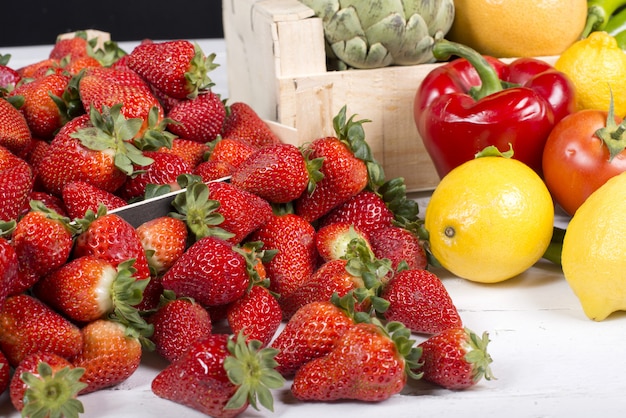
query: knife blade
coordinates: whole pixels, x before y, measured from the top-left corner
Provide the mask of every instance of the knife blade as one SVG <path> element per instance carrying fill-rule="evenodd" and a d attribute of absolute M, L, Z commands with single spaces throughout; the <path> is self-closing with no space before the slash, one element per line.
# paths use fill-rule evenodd
<path fill-rule="evenodd" d="M 172 203 L 179 194 L 186 192 L 186 188 L 181 189 L 133 203 L 108 211 L 107 213 L 116 214 L 129 223 L 135 228 L 148 221 L 159 217 L 166 216 L 174 210 Z M 211 182 L 229 181 L 230 176 L 210 181 Z"/>

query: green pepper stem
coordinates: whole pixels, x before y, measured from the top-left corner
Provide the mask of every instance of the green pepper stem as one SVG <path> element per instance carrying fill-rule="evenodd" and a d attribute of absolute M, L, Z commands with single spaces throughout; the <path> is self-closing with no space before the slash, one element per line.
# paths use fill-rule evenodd
<path fill-rule="evenodd" d="M 481 81 L 481 86 L 475 86 L 470 90 L 470 94 L 476 101 L 504 89 L 496 71 L 482 55 L 473 49 L 465 45 L 444 39 L 440 39 L 435 41 L 432 52 L 435 58 L 441 60 L 445 60 L 454 55 L 465 59 L 476 69 Z"/>

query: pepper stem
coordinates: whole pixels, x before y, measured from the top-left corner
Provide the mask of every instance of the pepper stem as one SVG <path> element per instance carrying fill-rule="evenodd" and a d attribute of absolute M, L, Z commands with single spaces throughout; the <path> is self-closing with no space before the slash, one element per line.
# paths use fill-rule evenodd
<path fill-rule="evenodd" d="M 469 93 L 476 100 L 477 100 L 504 89 L 496 71 L 482 55 L 475 50 L 465 45 L 443 39 L 439 39 L 434 42 L 432 52 L 434 57 L 439 60 L 446 60 L 454 55 L 466 59 L 474 68 L 477 72 L 481 81 L 481 85 L 472 87 Z"/>

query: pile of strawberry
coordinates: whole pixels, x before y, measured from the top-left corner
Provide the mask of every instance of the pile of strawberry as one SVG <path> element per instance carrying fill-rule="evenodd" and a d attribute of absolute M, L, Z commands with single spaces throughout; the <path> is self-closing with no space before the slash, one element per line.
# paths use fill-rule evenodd
<path fill-rule="evenodd" d="M 74 39 L 56 41 L 49 59 L 15 70 L 4 60 L 0 66 L 0 363 L 0 393 L 9 387 L 12 404 L 26 416 L 49 412 L 71 417 L 83 412 L 79 395 L 120 384 L 137 370 L 144 350 L 155 350 L 170 363 L 151 383 L 154 394 L 217 417 L 235 416 L 250 406 L 272 408 L 272 393 L 293 379 L 290 391 L 300 401 L 362 400 L 379 402 L 401 391 L 409 378 L 421 378 L 451 389 L 463 389 L 490 375 L 486 333 L 481 338 L 466 328 L 440 279 L 428 269 L 428 257 L 418 233 L 421 224 L 416 203 L 406 198 L 402 179 L 386 180 L 366 142 L 361 120 L 346 117 L 345 107 L 334 119 L 336 136 L 319 138 L 299 147 L 282 142 L 246 103 L 227 103 L 214 93 L 208 73 L 216 64 L 190 41 L 144 42 L 127 54 L 110 41 L 98 50 L 79 33 Z M 184 188 L 173 202 L 171 215 L 152 219 L 135 228 L 112 210 L 144 198 Z M 419 345 L 411 338 L 414 333 L 426 337 Z"/>

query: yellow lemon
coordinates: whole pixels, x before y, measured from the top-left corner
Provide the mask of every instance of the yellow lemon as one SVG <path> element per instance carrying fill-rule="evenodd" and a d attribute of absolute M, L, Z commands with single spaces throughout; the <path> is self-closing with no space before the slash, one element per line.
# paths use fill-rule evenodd
<path fill-rule="evenodd" d="M 434 256 L 444 268 L 459 277 L 478 282 L 487 283 L 499 282 L 513 277 L 525 271 L 540 259 L 549 245 L 553 233 L 554 217 L 554 206 L 550 193 L 542 180 L 532 169 L 517 160 L 495 156 L 473 159 L 457 167 L 446 175 L 436 187 L 426 208 L 424 222 L 429 235 L 429 245 Z"/>
<path fill-rule="evenodd" d="M 626 236 L 626 172 L 612 178 L 590 195 L 575 213 L 566 229 L 562 251 L 562 268 L 567 281 L 579 300 L 586 315 L 591 319 L 598 321 L 604 320 L 613 312 L 626 309 L 626 244 L 624 240 Z"/>
<path fill-rule="evenodd" d="M 587 2 L 583 0 L 455 0 L 455 18 L 446 38 L 466 45 L 481 53 L 497 57 L 538 56 L 558 55 L 579 38 L 584 28 L 587 15 Z"/>
<path fill-rule="evenodd" d="M 626 55 L 618 45 L 614 37 L 605 32 L 598 31 L 591 33 L 588 37 L 573 44 L 561 54 L 555 63 L 555 68 L 568 76 L 574 84 L 576 91 L 578 109 L 589 109 L 608 110 L 612 91 L 613 97 L 615 114 L 623 117 L 626 113 Z"/>

